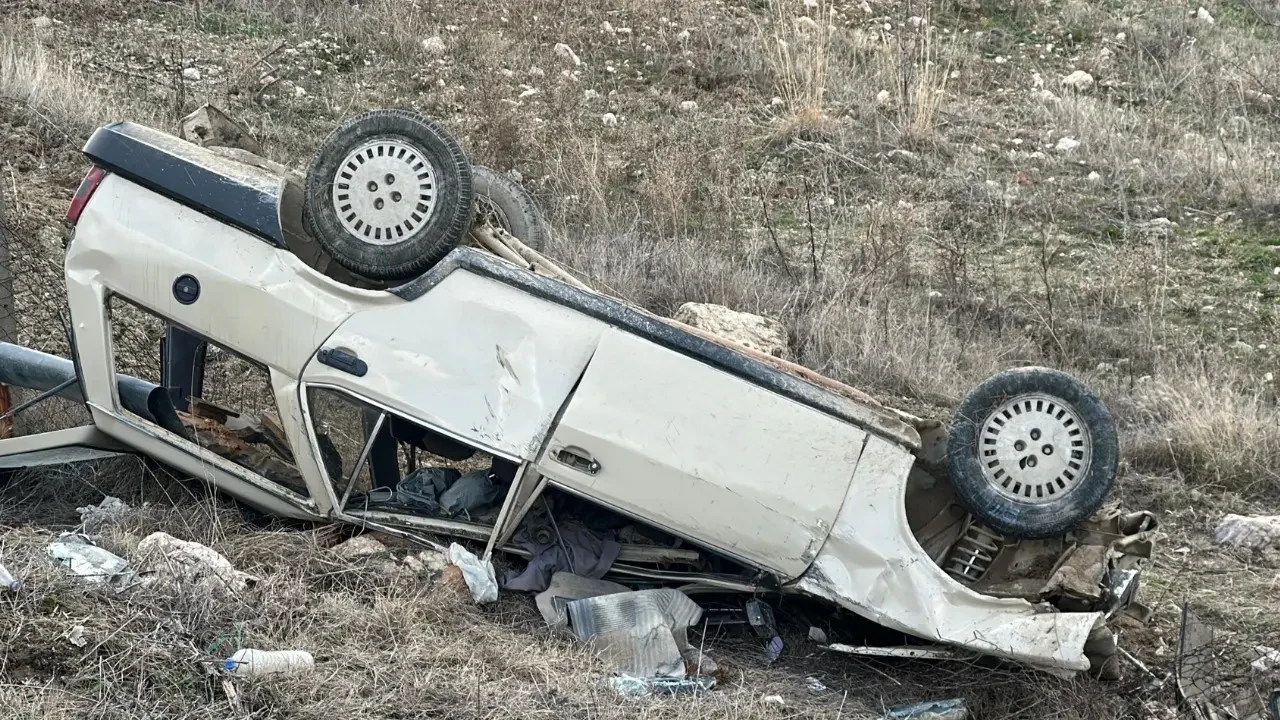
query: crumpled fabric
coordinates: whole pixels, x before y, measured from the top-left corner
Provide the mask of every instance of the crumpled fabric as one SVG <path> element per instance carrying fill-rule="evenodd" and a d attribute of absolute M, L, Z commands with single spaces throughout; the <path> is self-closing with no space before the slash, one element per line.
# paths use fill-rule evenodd
<path fill-rule="evenodd" d="M 439 495 L 439 504 L 444 513 L 450 516 L 465 516 L 469 518 L 471 513 L 493 504 L 502 494 L 504 488 L 493 480 L 490 469 L 473 471 L 461 476 Z"/>
<path fill-rule="evenodd" d="M 403 502 L 414 505 L 431 514 L 436 514 L 440 508 L 439 496 L 461 477 L 461 473 L 456 469 L 441 467 L 424 467 L 413 471 L 396 485 L 395 497 Z"/>
<path fill-rule="evenodd" d="M 531 592 L 542 592 L 548 588 L 553 574 L 559 571 L 566 571 L 585 578 L 598 579 L 606 574 L 618 557 L 622 545 L 610 537 L 602 537 L 573 521 L 553 521 L 547 506 L 543 505 L 528 514 L 511 539 L 512 544 L 533 553 L 527 566 L 522 572 L 506 574 L 503 579 L 503 587 L 512 590 Z"/>

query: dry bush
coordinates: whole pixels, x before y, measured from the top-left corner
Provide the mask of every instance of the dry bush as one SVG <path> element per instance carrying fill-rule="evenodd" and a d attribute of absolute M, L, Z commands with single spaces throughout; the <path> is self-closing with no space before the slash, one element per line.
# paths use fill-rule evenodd
<path fill-rule="evenodd" d="M 834 122 L 828 110 L 827 88 L 829 79 L 828 57 L 832 31 L 832 10 L 827 0 L 820 0 L 810 13 L 800 0 L 785 0 L 771 3 L 773 9 L 772 28 L 761 33 L 766 37 L 766 53 L 775 75 L 778 95 L 782 100 L 784 113 L 779 131 L 783 137 L 822 137 L 830 133 Z"/>

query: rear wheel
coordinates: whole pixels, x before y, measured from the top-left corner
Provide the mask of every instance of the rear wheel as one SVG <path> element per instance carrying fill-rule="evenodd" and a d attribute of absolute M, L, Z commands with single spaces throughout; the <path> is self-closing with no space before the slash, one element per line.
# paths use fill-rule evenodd
<path fill-rule="evenodd" d="M 469 231 L 475 218 L 471 167 L 457 141 L 433 121 L 416 112 L 394 109 L 368 111 L 345 121 L 325 140 L 315 155 L 308 171 L 303 216 L 309 232 L 337 262 L 353 273 L 377 281 L 404 281 L 426 271 L 454 249 Z"/>
<path fill-rule="evenodd" d="M 1014 537 L 1043 538 L 1067 533 L 1091 517 L 1112 489 L 1117 469 L 1119 451 L 1117 433 L 1110 414 L 1094 394 L 1070 375 L 1045 368 L 1024 368 L 1006 371 L 985 381 L 968 396 L 956 413 L 948 440 L 948 460 L 951 482 L 961 500 L 975 516 L 995 529 Z"/>
<path fill-rule="evenodd" d="M 473 184 L 475 194 L 477 221 L 501 228 L 533 249 L 540 252 L 545 249 L 550 233 L 549 227 L 532 197 L 522 185 L 509 175 L 481 166 L 472 166 Z"/>

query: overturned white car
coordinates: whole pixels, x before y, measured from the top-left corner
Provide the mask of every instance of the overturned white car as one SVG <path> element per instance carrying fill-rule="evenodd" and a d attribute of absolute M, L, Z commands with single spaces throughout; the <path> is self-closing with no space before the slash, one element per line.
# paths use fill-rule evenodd
<path fill-rule="evenodd" d="M 459 146 L 435 124 L 408 111 L 374 111 L 344 123 L 319 151 L 305 182 L 252 158 L 214 151 L 132 123 L 99 128 L 83 149 L 92 166 L 67 215 L 75 229 L 64 259 L 75 357 L 63 359 L 0 343 L 0 384 L 83 400 L 93 418 L 90 426 L 0 440 L 0 471 L 90 457 L 97 451 L 143 453 L 265 511 L 294 518 L 349 523 L 411 538 L 430 533 L 487 542 L 488 551 L 535 557 L 538 545 L 564 542 L 561 524 L 550 537 L 522 542 L 532 517 L 577 503 L 633 522 L 641 530 L 611 535 L 616 547 L 598 571 L 622 582 L 671 584 L 690 592 L 799 593 L 821 598 L 914 638 L 1057 671 L 1114 671 L 1115 643 L 1107 622 L 1123 611 L 1141 614 L 1136 583 L 1156 525 L 1150 514 L 1101 509 L 1117 474 L 1118 444 L 1110 416 L 1094 395 L 1070 377 L 1041 367 L 1010 370 L 975 388 L 947 428 L 881 406 L 616 301 L 463 245 L 477 215 L 473 171 Z M 148 324 L 164 342 L 154 358 L 125 358 L 119 340 L 129 327 Z M 243 403 L 236 411 L 206 385 L 219 372 Z"/>

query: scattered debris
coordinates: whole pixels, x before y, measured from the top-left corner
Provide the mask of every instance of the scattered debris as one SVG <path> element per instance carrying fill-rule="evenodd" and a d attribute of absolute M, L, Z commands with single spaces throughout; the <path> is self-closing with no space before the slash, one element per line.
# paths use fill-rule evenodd
<path fill-rule="evenodd" d="M 1259 646 L 1254 649 L 1259 653 L 1260 657 L 1251 663 L 1250 667 L 1253 672 L 1258 675 L 1267 675 L 1275 672 L 1280 669 L 1280 650 L 1266 646 Z"/>
<path fill-rule="evenodd" d="M 1217 526 L 1214 533 L 1215 540 L 1221 544 L 1252 549 L 1260 549 L 1270 546 L 1280 546 L 1280 516 L 1243 516 L 1229 513 Z"/>
<path fill-rule="evenodd" d="M 84 625 L 73 625 L 63 636 L 74 646 L 82 648 L 86 646 L 89 641 L 84 637 L 85 629 Z"/>
<path fill-rule="evenodd" d="M 129 563 L 122 558 L 96 545 L 87 536 L 71 533 L 65 533 L 47 547 L 47 553 L 55 562 L 88 582 L 109 584 L 118 590 L 122 590 L 132 585 L 137 577 Z"/>
<path fill-rule="evenodd" d="M 0 587 L 11 592 L 19 592 L 22 587 L 22 582 L 14 576 L 2 565 L 0 565 Z"/>
<path fill-rule="evenodd" d="M 448 515 L 469 517 L 471 513 L 491 505 L 501 497 L 505 488 L 495 482 L 490 469 L 479 469 L 461 476 L 439 495 L 440 508 Z"/>
<path fill-rule="evenodd" d="M 155 532 L 143 539 L 138 546 L 138 564 L 145 569 L 147 582 L 162 585 L 192 585 L 210 592 L 229 592 L 233 594 L 240 594 L 258 581 L 256 577 L 239 571 L 224 557 L 212 549 L 197 542 L 181 540 L 163 532 Z"/>
<path fill-rule="evenodd" d="M 806 687 L 812 692 L 816 694 L 820 694 L 828 691 L 828 687 L 815 677 L 806 677 Z"/>
<path fill-rule="evenodd" d="M 890 657 L 916 659 L 945 660 L 953 660 L 969 658 L 970 654 L 963 654 L 953 649 L 944 647 L 914 646 L 855 646 L 839 643 L 828 644 L 827 649 L 848 654 L 873 657 Z"/>
<path fill-rule="evenodd" d="M 762 601 L 753 598 L 747 602 L 746 609 L 748 622 L 758 636 L 766 641 L 766 658 L 771 664 L 781 655 L 784 645 L 777 628 L 771 607 Z"/>
<path fill-rule="evenodd" d="M 785 329 L 779 321 L 759 315 L 732 310 L 721 305 L 689 302 L 680 306 L 673 319 L 691 326 L 731 340 L 754 350 L 777 357 L 788 357 L 790 352 Z"/>
<path fill-rule="evenodd" d="M 684 652 L 688 647 L 686 630 L 701 619 L 703 609 L 678 590 L 667 588 L 618 593 L 571 601 L 566 604 L 570 627 L 577 639 L 590 643 L 601 658 L 622 674 L 640 677 L 667 677 L 680 678 L 686 675 Z"/>
<path fill-rule="evenodd" d="M 1077 70 L 1060 79 L 1062 86 L 1076 92 L 1087 92 L 1093 89 L 1095 84 L 1095 80 L 1093 76 L 1087 72 L 1082 70 Z"/>
<path fill-rule="evenodd" d="M 638 697 L 659 694 L 679 695 L 709 691 L 715 687 L 716 682 L 714 678 L 707 676 L 701 676 L 682 678 L 645 678 L 626 675 L 611 677 L 610 684 L 619 694 L 632 697 Z"/>
<path fill-rule="evenodd" d="M 258 677 L 270 674 L 292 673 L 310 670 L 314 667 L 314 660 L 311 654 L 305 651 L 294 650 L 284 651 L 267 651 L 255 649 L 241 649 L 224 661 L 223 668 L 234 675 L 245 677 Z"/>
<path fill-rule="evenodd" d="M 808 636 L 810 640 L 820 645 L 828 645 L 829 643 L 828 637 L 825 631 L 815 626 L 811 626 L 809 629 Z"/>
<path fill-rule="evenodd" d="M 947 700 L 929 701 L 890 708 L 884 716 L 885 720 L 966 720 L 970 715 L 967 707 L 962 699 L 949 699 Z"/>
<path fill-rule="evenodd" d="M 133 508 L 120 499 L 112 496 L 107 496 L 96 506 L 88 506 L 76 508 L 81 518 L 83 531 L 88 534 L 93 535 L 99 534 L 104 528 L 115 523 L 130 512 Z"/>
<path fill-rule="evenodd" d="M 575 520 L 556 521 L 549 506 L 544 503 L 528 514 L 512 537 L 511 544 L 532 554 L 525 570 L 505 575 L 502 587 L 518 591 L 539 592 L 547 589 L 555 572 L 566 570 L 585 578 L 597 579 L 604 576 L 618 558 L 621 551 L 621 544 L 615 540 L 602 538 Z"/>
<path fill-rule="evenodd" d="M 449 552 L 449 561 L 461 571 L 464 580 L 474 599 L 478 603 L 485 603 L 497 601 L 498 587 L 492 563 L 488 561 L 482 561 L 472 553 L 455 542 L 450 545 Z"/>
<path fill-rule="evenodd" d="M 621 593 L 631 592 L 630 588 L 620 584 L 598 579 L 585 578 L 568 572 L 557 572 L 552 575 L 547 588 L 536 596 L 535 602 L 546 623 L 554 629 L 570 633 L 567 606 L 570 601 Z"/>

